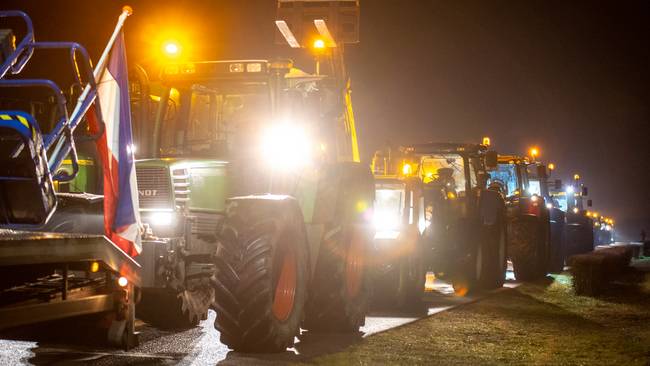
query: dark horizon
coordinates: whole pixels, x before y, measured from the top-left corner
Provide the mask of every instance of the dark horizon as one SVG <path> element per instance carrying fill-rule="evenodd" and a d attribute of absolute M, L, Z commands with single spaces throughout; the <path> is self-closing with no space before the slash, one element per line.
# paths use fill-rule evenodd
<path fill-rule="evenodd" d="M 533 144 L 541 148 L 541 159 L 557 164 L 556 176 L 566 181 L 575 173 L 579 173 L 590 190 L 595 209 L 614 218 L 621 239 L 638 240 L 642 227 L 650 233 L 650 153 L 647 147 L 650 97 L 650 3 L 642 1 L 596 3 L 577 1 L 401 1 L 361 0 L 361 43 L 348 47 L 347 57 L 352 80 L 354 104 L 364 162 L 368 162 L 373 152 L 388 142 L 395 145 L 433 140 L 477 142 L 488 135 L 499 152 L 524 154 Z M 193 43 L 192 52 L 196 59 L 265 58 L 289 54 L 288 48 L 273 45 L 275 9 L 275 0 L 223 1 L 139 1 L 129 1 L 135 10 L 125 29 L 130 62 L 141 62 L 151 55 L 151 39 L 164 29 L 181 29 Z M 68 0 L 46 7 L 42 1 L 9 1 L 0 4 L 0 9 L 20 9 L 29 13 L 34 22 L 37 40 L 73 40 L 85 45 L 95 61 L 110 34 L 124 1 L 85 2 Z"/>

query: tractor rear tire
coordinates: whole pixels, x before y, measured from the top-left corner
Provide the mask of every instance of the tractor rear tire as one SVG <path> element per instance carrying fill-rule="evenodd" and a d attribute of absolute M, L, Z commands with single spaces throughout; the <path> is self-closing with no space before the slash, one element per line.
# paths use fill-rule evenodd
<path fill-rule="evenodd" d="M 324 240 L 321 246 L 314 276 L 311 286 L 312 291 L 306 309 L 305 328 L 311 331 L 332 332 L 358 332 L 360 326 L 364 325 L 368 305 L 369 279 L 366 260 L 368 248 L 368 234 L 365 225 L 357 223 L 350 222 L 345 224 L 331 226 L 326 230 Z"/>
<path fill-rule="evenodd" d="M 508 253 L 512 261 L 515 277 L 519 281 L 532 281 L 544 277 L 547 272 L 547 259 L 546 240 L 548 236 L 544 234 L 543 226 L 538 218 L 527 218 L 520 218 L 510 224 Z"/>
<path fill-rule="evenodd" d="M 563 228 L 555 228 L 551 227 L 550 248 L 549 268 L 549 272 L 554 273 L 559 273 L 564 270 L 565 260 L 565 255 L 563 235 Z"/>
<path fill-rule="evenodd" d="M 480 240 L 463 259 L 457 273 L 454 274 L 451 278 L 452 285 L 456 294 L 462 296 L 475 293 L 481 290 L 489 274 L 489 268 L 485 265 L 488 260 L 490 251 L 489 250 L 488 240 Z"/>
<path fill-rule="evenodd" d="M 252 206 L 235 214 L 229 213 L 221 227 L 216 257 L 215 292 L 215 306 L 217 314 L 215 326 L 221 334 L 221 342 L 237 351 L 250 352 L 280 352 L 293 345 L 301 324 L 306 296 L 308 259 L 303 220 L 300 211 L 267 202 L 258 207 L 249 204 L 241 206 Z"/>
<path fill-rule="evenodd" d="M 480 288 L 490 290 L 502 287 L 505 282 L 505 278 L 507 267 L 507 231 L 503 219 L 500 219 L 497 223 L 486 228 L 487 234 L 485 237 L 489 240 L 487 253 L 483 256 L 485 260 L 483 265 L 487 269 Z"/>

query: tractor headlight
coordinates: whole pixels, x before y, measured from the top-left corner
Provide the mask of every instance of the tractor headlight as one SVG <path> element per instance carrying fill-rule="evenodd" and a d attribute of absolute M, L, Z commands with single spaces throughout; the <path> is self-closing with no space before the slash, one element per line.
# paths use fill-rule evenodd
<path fill-rule="evenodd" d="M 288 123 L 280 123 L 270 126 L 263 132 L 262 141 L 262 153 L 265 159 L 274 169 L 289 170 L 306 166 L 312 161 L 313 144 L 307 132 L 300 126 Z"/>
<path fill-rule="evenodd" d="M 168 211 L 158 211 L 151 213 L 148 217 L 148 223 L 153 226 L 168 226 L 172 224 L 173 220 L 173 213 Z"/>
<path fill-rule="evenodd" d="M 396 239 L 399 235 L 400 223 L 400 219 L 399 212 L 395 212 L 386 210 L 379 209 L 374 212 L 374 218 L 373 216 L 374 225 L 376 230 L 375 239 Z"/>

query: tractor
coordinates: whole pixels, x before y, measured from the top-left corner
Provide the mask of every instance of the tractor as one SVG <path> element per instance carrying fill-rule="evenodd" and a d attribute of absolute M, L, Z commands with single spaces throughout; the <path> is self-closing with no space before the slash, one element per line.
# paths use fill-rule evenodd
<path fill-rule="evenodd" d="M 587 208 L 592 206 L 592 201 L 586 198 L 588 194 L 588 189 L 584 184 L 580 183 L 580 176 L 575 173 L 572 183 L 565 186 L 561 189 L 553 191 L 552 194 L 559 207 L 565 212 L 566 220 L 564 235 L 564 245 L 566 258 L 576 254 L 581 254 L 589 252 L 594 249 L 594 222 L 593 218 L 587 215 Z"/>
<path fill-rule="evenodd" d="M 153 123 L 135 123 L 134 129 L 141 132 L 147 153 L 136 165 L 142 219 L 151 232 L 139 260 L 160 269 L 143 282 L 167 289 L 173 296 L 180 296 L 182 302 L 156 302 L 163 322 L 172 315 L 189 325 L 202 315 L 206 304 L 213 300 L 217 316 L 215 323 L 223 343 L 238 351 L 261 352 L 282 351 L 292 345 L 300 330 L 355 332 L 364 324 L 368 297 L 367 258 L 372 231 L 373 181 L 369 168 L 360 163 L 349 78 L 344 68 L 344 45 L 358 42 L 358 1 L 307 2 L 309 1 L 278 1 L 278 37 L 295 49 L 308 44 L 317 54 L 315 72 L 300 70 L 288 59 L 229 60 L 171 63 L 163 67 L 156 97 L 144 74 L 140 73 L 138 104 L 143 121 L 153 117 Z M 207 274 L 213 273 L 206 288 Z"/>
<path fill-rule="evenodd" d="M 505 281 L 507 236 L 506 227 L 506 208 L 502 195 L 487 189 L 488 169 L 496 166 L 496 153 L 488 150 L 487 145 L 454 143 L 427 143 L 402 147 L 401 152 L 404 157 L 403 173 L 410 174 L 420 182 L 421 194 L 408 201 L 410 213 L 419 212 L 413 218 L 418 220 L 418 227 L 421 233 L 418 243 L 418 254 L 423 262 L 425 270 L 433 272 L 437 277 L 451 282 L 457 294 L 462 295 L 482 289 L 491 289 L 501 287 Z"/>
<path fill-rule="evenodd" d="M 532 163 L 525 157 L 513 155 L 499 155 L 497 168 L 490 172 L 489 186 L 493 190 L 501 193 L 505 198 L 507 210 L 508 236 L 508 255 L 512 262 L 515 276 L 519 280 L 526 281 L 546 276 L 550 251 L 550 225 L 549 212 L 546 206 L 545 199 L 540 193 L 537 184 L 531 184 L 528 178 L 528 168 Z"/>
<path fill-rule="evenodd" d="M 384 151 L 376 151 L 371 167 L 375 178 L 374 222 L 375 230 L 371 260 L 372 266 L 372 302 L 374 307 L 394 309 L 420 310 L 425 282 L 425 271 L 421 247 L 421 237 L 424 227 L 424 219 L 422 201 L 422 181 L 411 173 L 411 164 L 404 164 L 398 159 L 392 159 L 388 148 L 386 156 Z"/>
<path fill-rule="evenodd" d="M 535 162 L 527 166 L 528 184 L 528 193 L 535 194 L 543 198 L 547 209 L 549 210 L 550 230 L 550 249 L 548 267 L 549 272 L 556 273 L 560 272 L 564 269 L 565 259 L 564 235 L 565 227 L 565 212 L 560 209 L 551 194 L 551 190 L 557 188 L 561 188 L 561 181 L 557 180 L 553 182 L 549 181 L 551 174 L 555 167 L 554 163 L 546 164 L 539 162 Z"/>

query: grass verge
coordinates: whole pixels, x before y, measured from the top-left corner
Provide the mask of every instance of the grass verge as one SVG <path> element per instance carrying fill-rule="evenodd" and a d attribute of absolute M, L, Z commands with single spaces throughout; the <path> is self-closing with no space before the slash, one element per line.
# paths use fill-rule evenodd
<path fill-rule="evenodd" d="M 597 299 L 573 294 L 570 275 L 559 275 L 539 283 L 525 284 L 513 290 L 502 292 L 476 303 L 460 307 L 365 339 L 360 343 L 340 352 L 308 360 L 312 364 L 340 365 L 415 364 L 442 365 L 650 365 L 650 278 L 641 274 L 622 282 L 612 283 Z"/>

